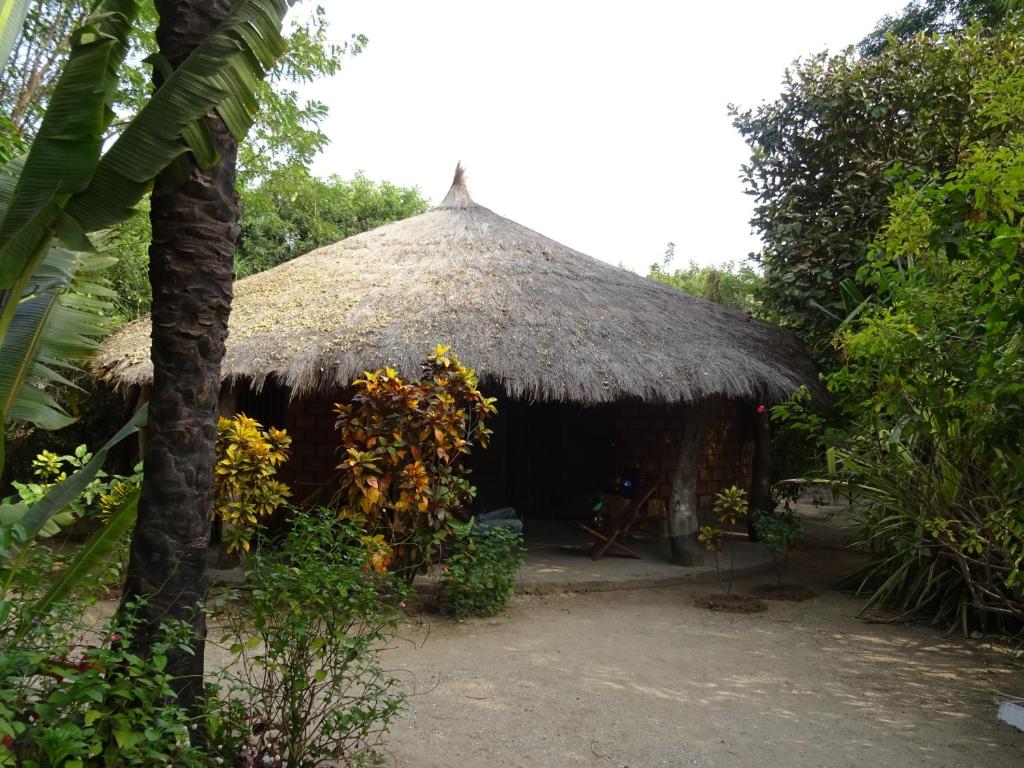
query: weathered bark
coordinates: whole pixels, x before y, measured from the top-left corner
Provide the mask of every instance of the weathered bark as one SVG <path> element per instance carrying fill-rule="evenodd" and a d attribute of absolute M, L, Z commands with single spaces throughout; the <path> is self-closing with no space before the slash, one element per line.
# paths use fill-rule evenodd
<path fill-rule="evenodd" d="M 671 497 L 668 514 L 670 543 L 673 562 L 686 566 L 699 565 L 703 560 L 703 554 L 695 538 L 698 529 L 697 506 L 697 485 L 699 462 L 706 446 L 707 436 L 717 420 L 721 402 L 720 398 L 709 398 L 687 407 L 679 455 L 673 476 Z"/>
<path fill-rule="evenodd" d="M 180 619 L 192 625 L 192 654 L 174 651 L 168 655 L 167 669 L 174 677 L 179 702 L 195 715 L 201 713 L 206 623 L 201 607 L 207 592 L 207 553 L 213 497 L 214 446 L 220 386 L 220 372 L 232 296 L 233 256 L 239 229 L 239 206 L 234 187 L 237 144 L 218 117 L 206 117 L 222 161 L 206 172 L 194 168 L 185 184 L 157 183 L 151 199 L 152 243 L 150 249 L 150 280 L 152 287 L 152 358 L 154 369 L 144 461 L 145 471 L 137 525 L 132 540 L 124 601 L 144 600 L 136 611 L 142 622 L 131 643 L 145 655 L 163 620 Z M 156 36 L 160 52 L 175 66 L 226 16 L 231 0 L 156 0 L 160 20 Z M 205 734 L 199 727 L 192 736 L 202 743 Z"/>
<path fill-rule="evenodd" d="M 750 493 L 749 513 L 747 519 L 748 533 L 752 541 L 756 539 L 753 523 L 760 514 L 774 510 L 776 503 L 771 493 L 770 470 L 771 457 L 770 452 L 771 438 L 770 415 L 767 411 L 756 414 L 755 441 L 752 468 L 752 483 Z"/>

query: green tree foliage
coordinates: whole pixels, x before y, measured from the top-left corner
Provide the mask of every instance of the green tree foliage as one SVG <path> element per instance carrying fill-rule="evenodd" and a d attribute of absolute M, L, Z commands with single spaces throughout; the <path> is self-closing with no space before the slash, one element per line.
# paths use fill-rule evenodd
<path fill-rule="evenodd" d="M 1009 12 L 1015 0 L 912 0 L 897 15 L 888 15 L 879 20 L 874 30 L 857 44 L 858 50 L 864 56 L 875 56 L 885 50 L 892 42 L 905 43 L 918 34 L 950 34 L 963 30 L 976 21 L 989 28 L 999 27 Z"/>
<path fill-rule="evenodd" d="M 427 209 L 427 203 L 416 188 L 397 187 L 386 181 L 376 183 L 360 175 L 349 181 L 334 177 L 325 180 L 313 176 L 302 166 L 290 165 L 273 170 L 257 185 L 242 191 L 243 212 L 241 237 L 236 260 L 236 269 L 240 278 L 275 266 L 319 247 L 374 228 L 386 223 L 422 213 Z"/>
<path fill-rule="evenodd" d="M 348 42 L 336 43 L 329 38 L 325 9 L 318 5 L 293 16 L 286 34 L 287 50 L 265 80 L 258 84 L 257 95 L 261 108 L 239 149 L 238 176 L 242 192 L 243 210 L 253 209 L 253 213 L 243 218 L 243 243 L 247 228 L 263 232 L 275 229 L 255 220 L 260 212 L 271 211 L 260 198 L 270 177 L 297 177 L 330 140 L 319 128 L 329 109 L 321 100 L 301 98 L 297 87 L 339 73 L 346 55 L 360 53 L 368 40 L 356 34 Z M 0 162 L 21 152 L 38 130 L 70 48 L 73 34 L 88 14 L 93 0 L 32 0 L 22 32 L 17 38 L 0 85 Z M 116 291 L 114 315 L 121 322 L 149 313 L 151 297 L 148 274 L 150 231 L 148 200 L 127 220 L 119 223 L 96 242 L 103 256 L 118 259 L 107 274 Z M 147 102 L 151 91 L 150 68 L 141 61 L 155 52 L 156 11 L 151 3 L 142 3 L 134 26 L 127 32 L 129 66 L 121 68 L 111 106 L 118 115 L 134 114 Z M 240 258 L 238 265 L 243 276 L 286 259 L 273 255 L 261 256 L 263 267 L 244 267 L 252 259 Z M 418 195 L 408 190 L 395 190 L 397 208 Z M 123 130 L 128 120 L 116 119 L 105 128 L 109 135 Z M 364 219 L 383 223 L 402 216 L 397 213 L 394 217 L 363 215 Z M 329 242 L 312 237 L 317 245 Z"/>
<path fill-rule="evenodd" d="M 299 165 L 291 164 L 273 169 L 265 177 L 239 190 L 242 207 L 241 234 L 235 258 L 236 277 L 241 278 L 272 267 L 320 247 L 384 224 L 424 212 L 429 205 L 416 188 L 398 187 L 386 181 L 374 182 L 360 175 L 349 181 L 334 177 L 320 180 Z M 101 243 L 102 252 L 116 254 L 117 262 L 108 268 L 107 276 L 116 293 L 113 301 L 116 321 L 124 322 L 149 313 L 151 299 L 148 272 L 148 248 L 151 234 L 148 207 L 145 203 L 123 224 L 107 233 Z"/>
<path fill-rule="evenodd" d="M 875 603 L 894 603 L 910 615 L 924 613 L 945 624 L 1017 627 L 1024 622 L 1024 457 L 1020 437 L 1024 430 L 1024 131 L 1024 72 L 1019 55 L 988 57 L 968 92 L 976 108 L 975 121 L 990 132 L 963 147 L 955 169 L 926 176 L 919 171 L 900 169 L 888 217 L 856 278 L 880 295 L 836 339 L 843 365 L 829 377 L 829 386 L 852 421 L 833 454 L 833 471 L 843 477 L 853 494 L 875 557 L 864 573 L 861 586 L 872 591 Z"/>
<path fill-rule="evenodd" d="M 349 42 L 336 43 L 330 40 L 325 10 L 319 5 L 292 17 L 286 35 L 287 51 L 256 92 L 262 108 L 239 151 L 239 171 L 241 178 L 258 177 L 279 165 L 296 162 L 305 166 L 329 141 L 318 126 L 327 113 L 327 106 L 318 100 L 301 98 L 295 87 L 339 72 L 346 55 L 359 53 L 368 41 L 363 35 L 354 35 Z M 32 0 L 22 32 L 16 40 L 0 84 L 0 112 L 10 120 L 6 133 L 12 129 L 22 141 L 30 141 L 37 131 L 68 53 L 74 32 L 88 16 L 94 0 Z M 158 18 L 153 3 L 142 3 L 139 9 L 137 21 L 129 32 L 130 65 L 121 70 L 112 106 L 119 115 L 134 114 L 147 102 L 151 91 L 150 68 L 142 65 L 142 60 L 156 51 L 155 32 Z M 113 121 L 108 130 L 116 133 L 126 125 L 125 121 Z"/>
<path fill-rule="evenodd" d="M 868 59 L 859 58 L 850 50 L 838 56 L 818 55 L 802 61 L 787 72 L 785 89 L 779 99 L 752 110 L 735 112 L 734 123 L 752 148 L 751 160 L 743 169 L 747 190 L 757 198 L 752 223 L 761 234 L 765 247 L 757 256 L 766 277 L 763 296 L 769 310 L 800 331 L 820 354 L 827 353 L 833 332 L 851 308 L 841 286 L 853 281 L 866 260 L 871 241 L 890 214 L 889 200 L 898 183 L 909 183 L 907 172 L 918 171 L 918 182 L 955 170 L 970 148 L 980 143 L 996 146 L 1021 125 L 1024 115 L 1008 115 L 1002 122 L 992 122 L 976 97 L 977 84 L 996 66 L 1008 66 L 1021 59 L 1021 22 L 1012 18 L 998 34 L 987 36 L 975 27 L 965 34 L 938 38 L 919 37 Z"/>
<path fill-rule="evenodd" d="M 662 262 L 651 265 L 648 277 L 689 294 L 758 316 L 762 314 L 763 308 L 757 293 L 763 282 L 761 276 L 747 263 L 726 262 L 713 266 L 702 266 L 692 261 L 684 268 L 674 267 L 675 243 L 669 243 Z"/>

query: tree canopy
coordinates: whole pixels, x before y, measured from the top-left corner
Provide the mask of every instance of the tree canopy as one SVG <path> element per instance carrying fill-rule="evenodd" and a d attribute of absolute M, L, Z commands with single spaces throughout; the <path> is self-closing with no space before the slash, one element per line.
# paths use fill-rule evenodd
<path fill-rule="evenodd" d="M 912 0 L 897 15 L 888 15 L 879 20 L 874 30 L 861 40 L 857 47 L 863 56 L 874 56 L 885 50 L 892 42 L 903 43 L 922 33 L 936 35 L 955 33 L 977 22 L 986 27 L 993 28 L 1000 26 L 1014 4 L 1014 0 Z"/>
<path fill-rule="evenodd" d="M 763 280 L 750 264 L 729 261 L 711 266 L 702 266 L 691 260 L 685 268 L 674 267 L 675 244 L 669 242 L 662 262 L 651 264 L 648 277 L 689 294 L 758 316 L 762 316 L 763 306 L 757 295 Z"/>
<path fill-rule="evenodd" d="M 975 26 L 965 34 L 916 38 L 869 58 L 858 58 L 851 49 L 835 57 L 823 53 L 798 62 L 786 75 L 785 88 L 779 99 L 751 110 L 734 110 L 734 124 L 751 147 L 751 159 L 743 168 L 744 182 L 756 201 L 753 223 L 765 245 L 756 257 L 765 274 L 764 301 L 780 320 L 798 329 L 819 352 L 828 348 L 833 331 L 850 310 L 850 293 L 844 291 L 864 263 L 872 240 L 890 213 L 889 199 L 899 183 L 922 182 L 955 169 L 970 149 L 980 143 L 997 144 L 1020 126 L 1024 116 L 1010 114 L 997 123 L 981 110 L 976 89 L 988 70 L 1021 60 L 1020 21 L 1011 21 L 997 34 L 987 35 Z"/>
<path fill-rule="evenodd" d="M 346 55 L 360 53 L 368 40 L 362 35 L 353 35 L 349 41 L 337 43 L 329 38 L 325 9 L 319 5 L 291 17 L 285 35 L 288 49 L 265 81 L 260 83 L 257 93 L 262 108 L 252 128 L 240 147 L 239 172 L 242 181 L 265 174 L 275 167 L 295 163 L 306 165 L 330 141 L 318 126 L 327 114 L 327 106 L 318 100 L 301 98 L 295 86 L 339 73 Z M 0 82 L 0 112 L 9 118 L 2 141 L 29 141 L 35 135 L 67 56 L 72 36 L 90 12 L 94 0 L 34 0 Z M 119 74 L 117 93 L 111 104 L 118 115 L 133 115 L 148 100 L 152 87 L 148 67 L 141 65 L 144 58 L 156 51 L 157 12 L 152 3 L 143 3 L 129 37 L 130 63 Z M 107 129 L 115 134 L 125 126 L 125 120 L 114 120 Z"/>

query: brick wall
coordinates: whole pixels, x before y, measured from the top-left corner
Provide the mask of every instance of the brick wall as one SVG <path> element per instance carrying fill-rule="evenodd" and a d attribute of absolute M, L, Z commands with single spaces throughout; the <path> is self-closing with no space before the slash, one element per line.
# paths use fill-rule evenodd
<path fill-rule="evenodd" d="M 686 416 L 686 407 L 678 405 L 671 406 L 636 403 L 621 403 L 616 410 L 616 452 L 621 466 L 636 470 L 658 484 L 655 497 L 669 503 L 671 495 L 671 484 L 680 448 L 680 439 Z M 739 401 L 727 401 L 721 407 L 719 418 L 708 437 L 707 449 L 701 460 L 698 473 L 698 508 L 704 512 L 712 507 L 715 493 L 734 484 L 747 490 L 750 486 L 754 447 L 753 436 L 744 434 L 743 409 L 752 407 Z"/>
<path fill-rule="evenodd" d="M 744 409 L 751 410 L 754 406 L 740 401 L 729 401 L 723 404 L 719 420 L 708 437 L 707 447 L 699 465 L 697 490 L 699 511 L 707 511 L 712 508 L 715 494 L 727 487 L 735 485 L 749 492 L 752 485 L 752 472 L 755 442 L 753 432 L 744 422 Z"/>
<path fill-rule="evenodd" d="M 326 393 L 317 393 L 288 401 L 289 392 L 283 388 L 272 396 L 286 399 L 270 411 L 285 412 L 283 425 L 262 417 L 252 395 L 232 394 L 230 407 L 225 397 L 222 407 L 231 408 L 248 400 L 247 411 L 256 418 L 287 430 L 292 438 L 292 458 L 279 470 L 279 477 L 292 487 L 294 501 L 300 501 L 319 488 L 330 488 L 339 456 L 339 447 L 333 405 L 346 395 L 342 390 Z M 625 402 L 615 407 L 615 440 L 617 464 L 621 467 L 636 470 L 658 484 L 655 497 L 669 503 L 671 495 L 671 481 L 678 457 L 681 435 L 686 416 L 686 407 Z M 709 435 L 707 449 L 701 460 L 698 473 L 698 508 L 704 513 L 712 508 L 715 492 L 734 484 L 749 491 L 754 449 L 753 434 L 745 434 L 743 411 L 753 406 L 740 401 L 727 401 L 721 407 L 719 418 Z"/>
<path fill-rule="evenodd" d="M 335 428 L 334 404 L 340 400 L 341 392 L 331 394 L 317 393 L 292 400 L 288 407 L 285 427 L 292 438 L 292 457 L 281 469 L 279 476 L 293 488 L 294 499 L 300 500 L 315 490 L 329 485 L 338 463 L 339 449 L 338 433 Z"/>
<path fill-rule="evenodd" d="M 226 416 L 242 410 L 265 425 L 286 429 L 292 439 L 292 456 L 279 470 L 278 477 L 291 487 L 293 501 L 300 502 L 316 489 L 329 485 L 338 461 L 338 443 L 333 406 L 343 396 L 340 390 L 331 394 L 317 393 L 292 400 L 287 387 L 267 385 L 259 394 L 249 390 L 245 384 L 225 390 L 221 398 L 221 413 Z"/>

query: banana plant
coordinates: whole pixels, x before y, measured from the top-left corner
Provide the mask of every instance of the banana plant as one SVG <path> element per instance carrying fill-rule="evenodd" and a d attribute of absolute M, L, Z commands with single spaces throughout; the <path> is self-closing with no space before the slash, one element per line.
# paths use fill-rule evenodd
<path fill-rule="evenodd" d="M 109 293 L 94 274 L 103 265 L 94 254 L 94 234 L 126 219 L 160 174 L 170 167 L 180 178 L 193 163 L 205 169 L 219 161 L 203 117 L 215 110 L 235 137 L 242 139 L 258 109 L 255 91 L 286 47 L 280 32 L 283 17 L 294 0 L 235 0 L 227 19 L 175 68 L 159 55 L 148 58 L 160 78 L 151 100 L 132 118 L 114 140 L 107 142 L 118 78 L 128 50 L 128 37 L 139 10 L 139 0 L 101 0 L 73 38 L 67 62 L 57 83 L 37 135 L 26 155 L 0 167 L 0 471 L 5 426 L 14 421 L 29 422 L 43 429 L 57 429 L 72 419 L 48 390 L 70 384 L 65 372 L 82 363 L 105 330 L 102 302 Z M 26 510 L 6 510 L 9 516 L 18 514 L 22 537 L 34 535 L 39 518 L 55 515 L 93 477 L 103 463 L 93 460 Z M 9 56 L 12 24 L 20 25 L 30 0 L 0 0 L 0 66 Z M 96 457 L 140 428 L 144 413 L 124 427 Z"/>

